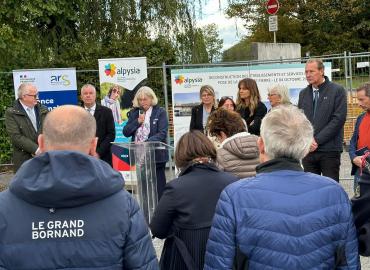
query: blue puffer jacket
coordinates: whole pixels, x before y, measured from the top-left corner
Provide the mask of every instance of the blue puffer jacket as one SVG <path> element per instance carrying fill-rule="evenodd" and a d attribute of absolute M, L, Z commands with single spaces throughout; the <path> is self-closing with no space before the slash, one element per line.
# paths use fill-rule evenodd
<path fill-rule="evenodd" d="M 275 159 L 259 165 L 256 177 L 246 180 L 242 180 L 230 185 L 222 192 L 216 211 L 208 241 L 204 269 L 231 269 L 236 261 L 243 262 L 248 265 L 249 269 L 303 269 L 359 269 L 359 261 L 356 234 L 352 216 L 350 203 L 347 195 L 339 185 L 331 179 L 302 171 L 298 162 L 286 159 Z"/>
<path fill-rule="evenodd" d="M 88 269 L 111 270 L 126 269 L 158 269 L 158 264 L 146 223 L 136 202 L 129 193 L 123 190 L 124 182 L 122 176 L 110 168 L 108 164 L 95 158 L 75 152 L 65 151 L 51 151 L 28 161 L 21 166 L 11 183 L 9 190 L 0 194 L 0 269 L 72 269 L 77 270 Z"/>

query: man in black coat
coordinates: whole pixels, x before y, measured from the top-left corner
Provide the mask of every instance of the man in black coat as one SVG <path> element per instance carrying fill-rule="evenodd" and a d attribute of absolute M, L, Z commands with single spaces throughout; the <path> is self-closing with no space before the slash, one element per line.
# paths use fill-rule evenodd
<path fill-rule="evenodd" d="M 111 142 L 115 141 L 115 127 L 113 115 L 111 109 L 100 105 L 96 103 L 96 90 L 94 86 L 90 84 L 85 84 L 81 89 L 81 98 L 83 102 L 83 107 L 94 116 L 97 126 L 96 133 L 96 137 L 98 137 L 98 140 L 96 152 L 96 156 L 101 159 L 105 161 L 112 166 Z"/>
<path fill-rule="evenodd" d="M 329 81 L 328 77 L 324 76 L 324 65 L 321 59 L 311 59 L 306 62 L 305 73 L 309 85 L 300 92 L 299 97 L 298 107 L 303 110 L 306 116 L 310 121 L 314 128 L 314 137 L 311 145 L 310 152 L 302 161 L 305 171 L 317 174 L 327 176 L 339 182 L 340 159 L 342 150 L 344 129 L 343 128 L 346 120 L 347 110 L 347 97 L 345 89 L 339 85 Z"/>

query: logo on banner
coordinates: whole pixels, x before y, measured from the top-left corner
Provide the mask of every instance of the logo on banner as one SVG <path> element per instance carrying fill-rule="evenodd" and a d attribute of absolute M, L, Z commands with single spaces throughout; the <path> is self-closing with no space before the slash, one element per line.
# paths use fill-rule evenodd
<path fill-rule="evenodd" d="M 109 64 L 105 65 L 105 71 L 104 71 L 106 75 L 107 76 L 114 77 L 116 73 L 116 68 L 115 64 Z"/>
<path fill-rule="evenodd" d="M 19 77 L 20 79 L 20 83 L 31 83 L 35 82 L 35 77 L 29 77 L 29 76 L 25 74 L 21 74 Z"/>
<path fill-rule="evenodd" d="M 51 77 L 50 81 L 51 85 L 58 85 L 69 86 L 71 83 L 69 79 L 68 80 L 68 75 L 64 74 L 65 75 L 55 75 L 51 76 Z"/>
<path fill-rule="evenodd" d="M 176 84 L 180 84 L 180 86 L 183 82 L 184 84 L 185 77 L 183 75 L 179 75 L 175 77 L 175 82 Z"/>
<path fill-rule="evenodd" d="M 186 79 L 183 75 L 179 75 L 175 77 L 175 82 L 176 84 L 180 84 L 180 85 L 184 83 L 185 84 L 191 84 L 202 83 L 203 79 L 201 78 L 190 78 L 186 77 Z"/>

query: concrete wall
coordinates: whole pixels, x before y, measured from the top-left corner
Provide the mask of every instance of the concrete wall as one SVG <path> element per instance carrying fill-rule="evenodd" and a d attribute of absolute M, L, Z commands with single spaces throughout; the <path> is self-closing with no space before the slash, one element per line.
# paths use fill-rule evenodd
<path fill-rule="evenodd" d="M 298 43 L 263 43 L 255 42 L 251 44 L 251 54 L 254 60 L 273 60 L 282 59 L 301 58 L 301 45 Z"/>

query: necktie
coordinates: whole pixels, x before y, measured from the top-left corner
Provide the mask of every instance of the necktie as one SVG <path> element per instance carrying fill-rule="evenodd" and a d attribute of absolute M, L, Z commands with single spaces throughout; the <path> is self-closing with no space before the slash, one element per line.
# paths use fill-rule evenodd
<path fill-rule="evenodd" d="M 87 108 L 87 111 L 92 115 L 93 115 L 92 110 L 91 108 Z"/>
<path fill-rule="evenodd" d="M 313 118 L 315 118 L 316 111 L 319 97 L 319 91 L 317 90 L 314 91 L 313 104 Z"/>
<path fill-rule="evenodd" d="M 35 130 L 36 132 L 37 130 L 37 125 L 36 118 L 34 112 L 34 110 L 30 108 L 27 108 L 28 114 L 29 117 Z"/>

